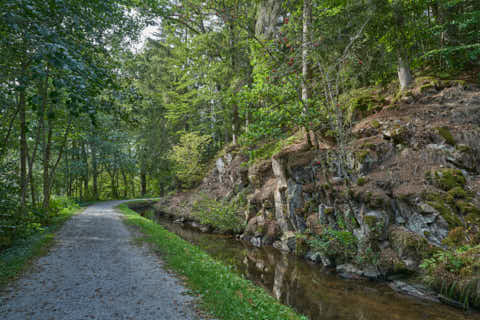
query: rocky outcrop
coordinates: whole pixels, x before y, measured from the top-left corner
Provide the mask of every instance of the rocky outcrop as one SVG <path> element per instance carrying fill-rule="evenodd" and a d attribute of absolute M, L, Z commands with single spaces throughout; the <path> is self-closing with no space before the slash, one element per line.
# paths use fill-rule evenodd
<path fill-rule="evenodd" d="M 480 127 L 471 125 L 465 112 L 480 112 L 479 91 L 463 91 L 463 105 L 455 105 L 458 101 L 458 87 L 447 86 L 443 91 L 430 92 L 432 99 L 424 99 L 425 92 L 414 92 L 409 105 L 405 104 L 390 114 L 368 118 L 358 123 L 354 130 L 356 138 L 348 147 L 347 166 L 350 171 L 349 184 L 345 181 L 347 177 L 340 174 L 334 148 L 312 150 L 305 144 L 289 146 L 269 160 L 258 163 L 249 169 L 249 181 L 254 190 L 249 197 L 248 227 L 244 239 L 263 239 L 267 231 L 259 221 L 275 222 L 280 232 L 269 232 L 269 244 L 275 234 L 274 246 L 284 251 L 298 252 L 298 235 L 306 235 L 308 243 L 320 242 L 318 246 L 327 246 L 328 239 L 321 239 L 326 232 L 332 237 L 353 234 L 356 253 L 347 260 L 361 270 L 357 275 L 374 265 L 383 276 L 399 273 L 410 273 L 418 271 L 420 262 L 436 248 L 443 248 L 453 227 L 465 226 L 479 207 L 479 191 L 473 192 L 480 168 Z M 346 260 L 317 248 L 306 249 L 306 257 L 313 261 L 332 266 Z M 434 113 L 447 108 L 431 101 L 441 101 L 448 105 L 449 118 L 437 117 Z M 416 101 L 431 105 L 413 105 Z M 258 240 L 251 240 L 257 244 L 266 244 Z M 443 98 L 433 97 L 440 94 Z"/>
<path fill-rule="evenodd" d="M 480 100 L 480 90 L 451 85 L 432 90 L 412 90 L 408 103 L 399 101 L 395 108 L 384 110 L 358 122 L 353 129 L 354 138 L 345 148 L 347 153 L 341 166 L 335 144 L 321 143 L 321 149 L 312 149 L 305 143 L 290 145 L 267 160 L 260 161 L 246 168 L 246 157 L 237 152 L 229 150 L 215 162 L 215 167 L 199 189 L 217 198 L 232 198 L 241 192 L 246 194 L 247 205 L 244 214 L 246 228 L 240 238 L 257 246 L 271 245 L 280 250 L 303 256 L 310 260 L 328 267 L 336 267 L 338 272 L 349 278 L 364 277 L 375 279 L 418 273 L 421 262 L 436 250 L 444 249 L 453 244 L 480 244 Z M 415 289 L 401 284 L 399 291 Z"/>

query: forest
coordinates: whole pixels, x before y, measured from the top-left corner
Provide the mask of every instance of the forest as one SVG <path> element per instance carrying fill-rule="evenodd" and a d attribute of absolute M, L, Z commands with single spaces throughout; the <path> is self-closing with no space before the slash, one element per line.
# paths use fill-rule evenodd
<path fill-rule="evenodd" d="M 335 175 L 350 181 L 358 181 L 349 165 L 349 144 L 355 138 L 352 127 L 364 118 L 397 101 L 408 101 L 408 90 L 418 85 L 418 79 L 456 79 L 478 85 L 480 81 L 480 0 L 134 0 L 109 1 L 87 0 L 0 0 L 0 250 L 7 248 L 16 240 L 38 232 L 66 207 L 99 200 L 162 197 L 197 187 L 203 181 L 213 162 L 229 148 L 245 155 L 247 167 L 269 158 L 294 141 L 304 141 L 312 149 L 320 150 L 327 143 L 335 146 Z"/>

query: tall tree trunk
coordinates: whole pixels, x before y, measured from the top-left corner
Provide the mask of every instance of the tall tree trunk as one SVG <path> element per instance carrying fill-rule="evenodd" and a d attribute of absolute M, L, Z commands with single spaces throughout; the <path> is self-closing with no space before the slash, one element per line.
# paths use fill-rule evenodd
<path fill-rule="evenodd" d="M 309 105 L 311 98 L 311 75 L 312 77 L 310 61 L 311 47 L 312 46 L 311 39 L 312 11 L 311 0 L 304 0 L 303 11 L 303 21 L 302 44 L 302 96 L 303 110 L 305 117 L 309 111 Z M 312 146 L 312 143 L 308 126 L 305 126 L 305 133 L 308 144 Z"/>
<path fill-rule="evenodd" d="M 70 199 L 72 196 L 72 179 L 70 170 L 69 159 L 69 154 L 71 154 L 71 152 L 67 152 L 67 154 L 65 160 L 66 160 L 65 167 L 66 185 L 67 191 L 67 195 Z"/>
<path fill-rule="evenodd" d="M 140 177 L 141 179 L 141 195 L 142 197 L 146 195 L 147 191 L 147 179 L 145 170 L 144 166 L 142 166 L 141 171 Z"/>
<path fill-rule="evenodd" d="M 49 209 L 50 199 L 49 172 L 50 166 L 50 157 L 52 134 L 53 134 L 52 123 L 51 117 L 48 117 L 47 124 L 45 126 L 45 112 L 47 108 L 48 100 L 48 75 L 46 75 L 41 94 L 42 98 L 42 109 L 40 122 L 41 128 L 41 132 L 43 152 L 43 203 L 42 208 L 46 211 Z M 49 114 L 53 111 L 50 103 L 49 108 Z M 48 127 L 48 135 L 47 132 L 47 125 Z"/>
<path fill-rule="evenodd" d="M 93 196 L 95 200 L 99 200 L 98 187 L 98 171 L 97 152 L 96 145 L 95 141 L 91 141 L 91 149 L 92 165 L 93 185 Z"/>
<path fill-rule="evenodd" d="M 124 194 L 123 198 L 126 199 L 128 198 L 128 182 L 127 175 L 124 170 L 121 170 L 122 175 L 123 179 L 124 187 Z"/>
<path fill-rule="evenodd" d="M 119 198 L 118 193 L 118 191 L 116 183 L 116 174 L 114 169 L 110 175 L 112 188 L 112 195 L 114 199 L 118 199 Z"/>
<path fill-rule="evenodd" d="M 234 74 L 236 75 L 239 73 L 237 69 L 238 69 L 238 62 L 237 60 L 238 54 L 236 51 L 236 38 L 234 26 L 234 21 L 230 21 L 229 27 L 230 33 L 230 49 L 231 67 Z M 232 108 L 232 144 L 237 146 L 237 135 L 238 137 L 240 123 L 238 106 L 236 102 L 234 102 Z M 237 88 L 232 88 L 235 95 L 237 91 Z M 233 84 L 236 86 L 238 84 Z"/>
<path fill-rule="evenodd" d="M 136 188 L 135 179 L 135 175 L 136 174 L 132 173 L 131 180 L 131 187 L 132 197 L 135 198 L 136 196 Z"/>
<path fill-rule="evenodd" d="M 20 209 L 22 214 L 25 214 L 26 208 L 27 179 L 27 145 L 26 134 L 27 130 L 26 123 L 26 93 L 25 88 L 22 88 L 20 92 L 19 102 L 20 126 L 20 176 L 21 198 Z"/>
<path fill-rule="evenodd" d="M 89 172 L 88 159 L 88 155 L 86 147 L 86 144 L 83 140 L 82 142 L 82 156 L 85 167 L 84 177 L 83 175 L 83 177 L 85 198 L 88 198 L 89 196 L 89 189 L 88 185 L 89 181 Z"/>
<path fill-rule="evenodd" d="M 407 89 L 411 84 L 413 81 L 413 77 L 411 73 L 410 67 L 408 63 L 406 58 L 404 58 L 400 55 L 399 54 L 398 61 L 398 67 L 397 69 L 398 73 L 398 77 L 400 84 L 400 89 L 403 90 Z"/>
<path fill-rule="evenodd" d="M 33 174 L 34 166 L 34 164 L 35 150 L 32 155 L 30 156 L 29 157 L 27 152 L 28 168 L 28 175 L 31 193 L 31 199 L 32 205 L 33 207 L 37 207 L 36 193 Z M 35 149 L 37 148 L 35 145 Z"/>
<path fill-rule="evenodd" d="M 48 133 L 46 143 L 44 150 L 43 165 L 43 208 L 45 211 L 49 209 L 50 201 L 50 193 L 51 189 L 50 176 L 50 163 L 51 149 L 53 129 L 52 126 L 52 122 L 49 118 L 48 123 Z"/>
<path fill-rule="evenodd" d="M 258 37 L 265 39 L 271 39 L 275 32 L 275 28 L 278 22 L 278 18 L 281 14 L 282 2 L 281 0 L 263 0 L 260 4 L 257 11 L 257 19 L 255 27 L 255 32 Z"/>
<path fill-rule="evenodd" d="M 27 147 L 28 172 L 29 182 L 30 180 L 31 195 L 31 199 L 33 207 L 37 207 L 37 199 L 36 190 L 34 182 L 34 178 L 33 173 L 38 147 L 41 141 L 41 132 L 43 123 L 41 119 L 37 128 L 36 138 L 35 136 L 35 143 L 31 155 L 29 155 L 28 146 Z M 40 116 L 43 119 L 45 105 L 42 104 L 40 111 Z M 39 89 L 41 92 L 41 87 Z"/>
<path fill-rule="evenodd" d="M 7 132 L 4 139 L 3 138 L 3 143 L 0 150 L 0 159 L 2 158 L 8 149 L 8 146 L 13 127 L 14 124 L 19 112 L 19 103 L 17 103 L 15 112 L 14 113 L 9 123 Z"/>

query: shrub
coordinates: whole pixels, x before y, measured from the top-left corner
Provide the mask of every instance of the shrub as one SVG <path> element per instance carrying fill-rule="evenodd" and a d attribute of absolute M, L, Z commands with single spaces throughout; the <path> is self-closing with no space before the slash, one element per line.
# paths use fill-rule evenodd
<path fill-rule="evenodd" d="M 480 307 L 480 294 L 478 285 L 480 282 L 480 245 L 474 246 L 465 245 L 453 251 L 437 251 L 431 258 L 425 259 L 420 266 L 424 272 L 424 281 L 442 294 L 463 303 L 466 308 L 471 305 L 476 307 Z"/>
<path fill-rule="evenodd" d="M 243 208 L 241 200 L 231 202 L 225 201 L 218 201 L 208 198 L 207 196 L 203 196 L 201 200 L 196 201 L 193 205 L 192 210 L 192 215 L 199 220 L 201 224 L 213 226 L 214 227 L 222 232 L 230 232 L 239 233 L 243 231 L 245 227 L 245 223 L 242 218 L 241 213 Z"/>
<path fill-rule="evenodd" d="M 185 188 L 190 188 L 196 185 L 203 177 L 205 170 L 204 156 L 207 146 L 211 141 L 211 137 L 204 135 L 203 136 L 196 133 L 186 133 L 181 137 L 178 145 L 174 146 L 169 155 L 169 159 L 173 162 L 176 176 Z"/>
<path fill-rule="evenodd" d="M 308 243 L 312 249 L 317 252 L 331 256 L 339 257 L 342 256 L 347 260 L 353 258 L 357 251 L 357 241 L 354 235 L 350 231 L 342 230 L 336 230 L 332 228 L 326 228 L 320 236 L 316 236 L 309 240 L 308 239 Z"/>

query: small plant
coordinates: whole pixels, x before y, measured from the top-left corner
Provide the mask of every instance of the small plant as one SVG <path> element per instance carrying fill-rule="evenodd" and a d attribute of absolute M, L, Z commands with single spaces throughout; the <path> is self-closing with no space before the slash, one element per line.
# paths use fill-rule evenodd
<path fill-rule="evenodd" d="M 430 258 L 424 259 L 420 266 L 424 272 L 424 281 L 442 294 L 463 303 L 466 309 L 471 305 L 476 307 L 480 306 L 480 298 L 478 290 L 476 290 L 480 277 L 480 245 L 475 246 L 465 245 L 453 251 L 438 251 Z"/>
<path fill-rule="evenodd" d="M 357 241 L 355 237 L 351 232 L 344 230 L 339 231 L 332 228 L 326 228 L 321 236 L 316 236 L 309 240 L 308 241 L 309 246 L 315 251 L 323 254 L 327 254 L 331 256 L 341 256 L 346 259 L 350 259 L 354 257 L 357 251 Z"/>
<path fill-rule="evenodd" d="M 241 233 L 245 227 L 245 223 L 241 215 L 241 212 L 243 208 L 241 198 L 230 202 L 226 201 L 218 201 L 211 199 L 207 196 L 203 195 L 202 199 L 195 202 L 192 207 L 192 215 L 199 220 L 201 224 L 212 226 L 222 232 L 228 232 Z"/>
<path fill-rule="evenodd" d="M 185 188 L 191 188 L 201 181 L 204 175 L 206 168 L 204 161 L 204 155 L 208 146 L 211 141 L 211 137 L 206 135 L 200 135 L 196 133 L 185 133 L 180 139 L 180 143 L 174 147 L 169 155 L 169 159 L 174 163 L 176 176 Z"/>

